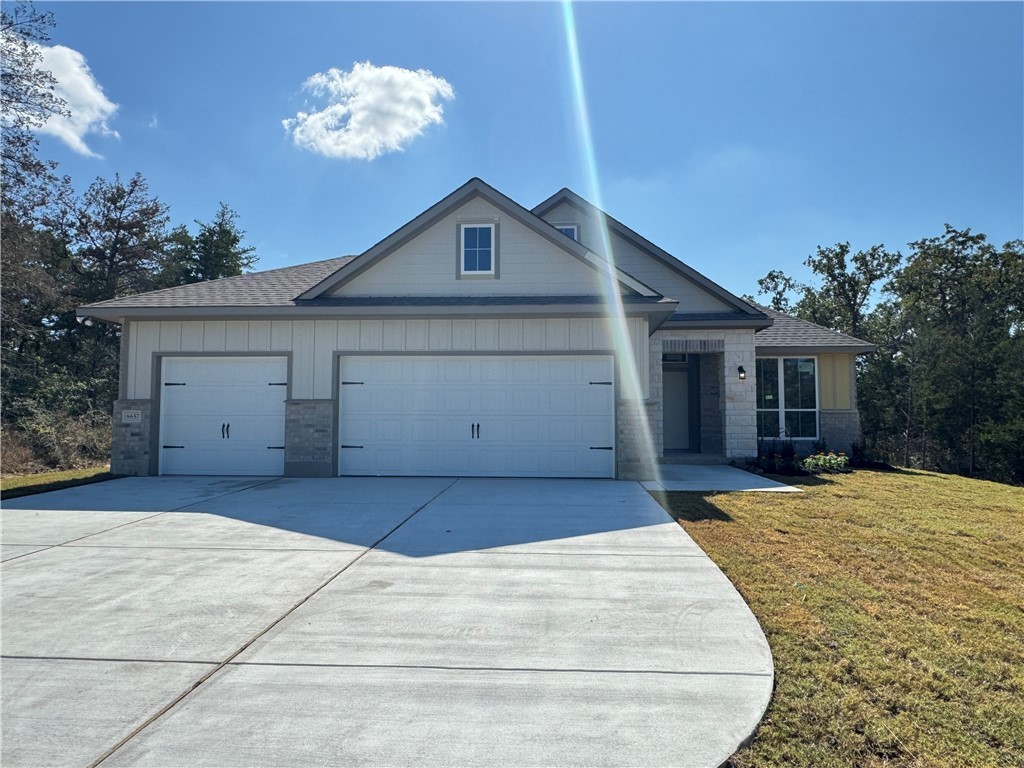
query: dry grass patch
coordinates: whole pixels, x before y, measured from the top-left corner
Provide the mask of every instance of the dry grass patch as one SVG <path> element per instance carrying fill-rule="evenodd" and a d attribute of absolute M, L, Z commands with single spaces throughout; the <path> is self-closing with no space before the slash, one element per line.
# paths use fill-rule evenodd
<path fill-rule="evenodd" d="M 8 499 L 102 481 L 119 477 L 109 472 L 108 466 L 21 475 L 4 475 L 0 480 L 0 499 Z"/>
<path fill-rule="evenodd" d="M 921 472 L 859 472 L 797 482 L 805 494 L 726 494 L 660 493 L 655 496 L 726 573 L 746 599 L 764 628 L 776 661 L 776 692 L 754 742 L 731 759 L 734 766 L 1023 766 L 1024 757 L 1024 489 L 953 476 Z"/>

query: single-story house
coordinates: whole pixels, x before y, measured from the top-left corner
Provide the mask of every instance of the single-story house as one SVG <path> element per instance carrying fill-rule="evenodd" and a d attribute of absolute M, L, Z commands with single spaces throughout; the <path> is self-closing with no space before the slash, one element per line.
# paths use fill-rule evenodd
<path fill-rule="evenodd" d="M 820 439 L 836 450 L 848 449 L 859 433 L 854 366 L 856 356 L 874 348 L 862 340 L 747 303 L 566 188 L 529 210 L 475 177 L 359 256 L 338 258 L 129 296 L 81 307 L 78 314 L 121 325 L 120 393 L 113 412 L 112 471 L 123 474 L 368 475 L 420 475 L 643 478 L 655 463 L 690 453 L 729 460 L 756 455 L 759 438 L 789 438 L 808 446 Z"/>

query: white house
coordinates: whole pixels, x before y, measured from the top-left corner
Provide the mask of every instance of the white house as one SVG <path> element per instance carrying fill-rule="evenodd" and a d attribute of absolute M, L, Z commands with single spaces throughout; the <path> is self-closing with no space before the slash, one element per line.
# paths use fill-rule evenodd
<path fill-rule="evenodd" d="M 478 179 L 473 179 L 362 254 L 119 298 L 82 307 L 79 314 L 122 325 L 120 392 L 114 410 L 112 471 L 123 474 L 405 475 L 643 478 L 654 463 L 694 453 L 729 460 L 756 455 L 759 437 L 826 443 L 844 451 L 859 435 L 854 358 L 874 348 L 866 342 L 747 303 L 565 188 L 530 211 Z"/>

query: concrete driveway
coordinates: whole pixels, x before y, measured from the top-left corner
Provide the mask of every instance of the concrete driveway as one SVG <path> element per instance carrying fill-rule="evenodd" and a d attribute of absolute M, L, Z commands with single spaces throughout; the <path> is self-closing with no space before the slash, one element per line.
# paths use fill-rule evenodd
<path fill-rule="evenodd" d="M 723 574 L 637 483 L 581 480 L 129 478 L 6 502 L 2 515 L 2 765 L 207 766 L 397 765 L 438 766 L 568 765 L 717 766 L 753 732 L 770 698 L 774 673 L 768 645 L 753 615 Z"/>

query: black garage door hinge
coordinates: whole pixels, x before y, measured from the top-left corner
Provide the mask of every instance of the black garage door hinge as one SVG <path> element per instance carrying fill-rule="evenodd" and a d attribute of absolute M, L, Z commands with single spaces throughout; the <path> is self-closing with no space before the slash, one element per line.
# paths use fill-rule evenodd
<path fill-rule="evenodd" d="M 342 444 L 339 448 L 346 449 L 363 449 L 364 447 L 365 446 L 359 445 L 350 445 Z"/>
<path fill-rule="evenodd" d="M 186 383 L 182 382 L 166 382 L 165 381 L 164 386 L 186 386 Z"/>
<path fill-rule="evenodd" d="M 365 383 L 361 381 L 342 381 L 341 384 L 344 385 L 362 385 Z"/>
<path fill-rule="evenodd" d="M 162 445 L 162 448 L 167 449 L 183 449 L 186 447 L 183 445 Z"/>
<path fill-rule="evenodd" d="M 287 386 L 287 382 L 270 382 L 269 381 L 268 386 Z"/>
<path fill-rule="evenodd" d="M 267 446 L 267 449 L 280 450 L 285 450 L 285 446 Z"/>
<path fill-rule="evenodd" d="M 610 451 L 614 450 L 612 446 L 600 446 L 598 447 L 590 447 L 590 450 L 601 450 Z"/>
<path fill-rule="evenodd" d="M 588 383 L 591 385 L 606 385 L 610 386 L 614 383 L 611 381 L 592 381 Z"/>

